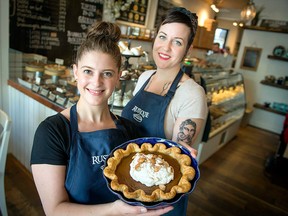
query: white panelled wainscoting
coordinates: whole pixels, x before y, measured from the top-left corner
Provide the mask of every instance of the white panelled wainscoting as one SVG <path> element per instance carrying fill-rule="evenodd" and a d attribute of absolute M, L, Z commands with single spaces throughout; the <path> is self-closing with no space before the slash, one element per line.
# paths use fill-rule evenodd
<path fill-rule="evenodd" d="M 14 155 L 29 171 L 30 169 L 30 156 L 33 143 L 34 134 L 38 126 L 45 118 L 49 116 L 57 113 L 57 112 L 45 106 L 14 88 L 9 85 L 9 104 L 12 104 L 9 108 L 9 113 L 12 120 L 12 129 L 10 142 L 8 151 Z"/>

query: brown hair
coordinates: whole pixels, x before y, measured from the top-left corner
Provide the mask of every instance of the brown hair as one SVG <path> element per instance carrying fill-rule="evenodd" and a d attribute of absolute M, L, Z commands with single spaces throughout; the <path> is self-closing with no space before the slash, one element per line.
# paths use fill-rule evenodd
<path fill-rule="evenodd" d="M 160 25 L 157 29 L 157 33 L 159 31 L 160 27 L 166 24 L 173 23 L 181 23 L 186 25 L 190 30 L 186 51 L 186 55 L 189 49 L 193 42 L 194 38 L 196 34 L 198 23 L 198 18 L 196 14 L 194 13 L 192 13 L 188 10 L 182 7 L 174 7 L 168 11 L 164 19 Z"/>
<path fill-rule="evenodd" d="M 85 39 L 82 43 L 78 49 L 75 61 L 76 64 L 82 57 L 84 53 L 91 51 L 98 51 L 111 55 L 111 56 L 114 60 L 118 68 L 120 69 L 122 63 L 121 54 L 120 50 L 118 46 L 118 42 L 120 39 L 121 33 L 120 29 L 116 24 L 108 22 L 101 21 L 97 21 L 99 22 L 96 22 L 90 27 L 88 31 Z"/>

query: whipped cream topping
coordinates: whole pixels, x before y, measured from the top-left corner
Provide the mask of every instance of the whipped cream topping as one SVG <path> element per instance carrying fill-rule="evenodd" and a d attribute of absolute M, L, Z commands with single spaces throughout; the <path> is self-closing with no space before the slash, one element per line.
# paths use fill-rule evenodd
<path fill-rule="evenodd" d="M 157 185 L 163 185 L 168 183 L 172 180 L 174 179 L 174 170 L 161 156 L 161 155 L 150 154 L 136 153 L 133 157 L 133 159 L 130 165 L 130 174 L 132 178 L 136 181 L 140 182 L 145 185 L 149 187 Z"/>

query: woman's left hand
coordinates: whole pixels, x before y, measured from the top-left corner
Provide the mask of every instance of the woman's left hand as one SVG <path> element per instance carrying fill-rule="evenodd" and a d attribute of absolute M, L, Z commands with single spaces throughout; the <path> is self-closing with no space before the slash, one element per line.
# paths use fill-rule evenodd
<path fill-rule="evenodd" d="M 198 151 L 190 146 L 184 142 L 179 141 L 178 143 L 189 150 L 192 157 L 195 159 L 197 158 Z"/>

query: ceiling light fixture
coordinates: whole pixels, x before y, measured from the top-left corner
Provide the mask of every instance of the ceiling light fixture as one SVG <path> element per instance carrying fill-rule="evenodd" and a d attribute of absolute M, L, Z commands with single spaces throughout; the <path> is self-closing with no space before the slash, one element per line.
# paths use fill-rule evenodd
<path fill-rule="evenodd" d="M 213 4 L 210 6 L 214 12 L 218 13 L 219 11 L 219 10 L 215 4 Z"/>
<path fill-rule="evenodd" d="M 247 21 L 251 20 L 255 17 L 256 13 L 256 8 L 254 3 L 253 0 L 249 0 L 248 4 L 242 9 L 241 14 L 241 18 L 243 21 Z"/>
<path fill-rule="evenodd" d="M 240 27 L 243 27 L 244 25 L 245 24 L 241 21 L 235 21 L 231 24 L 233 24 L 233 26 L 238 27 L 236 26 Z"/>

